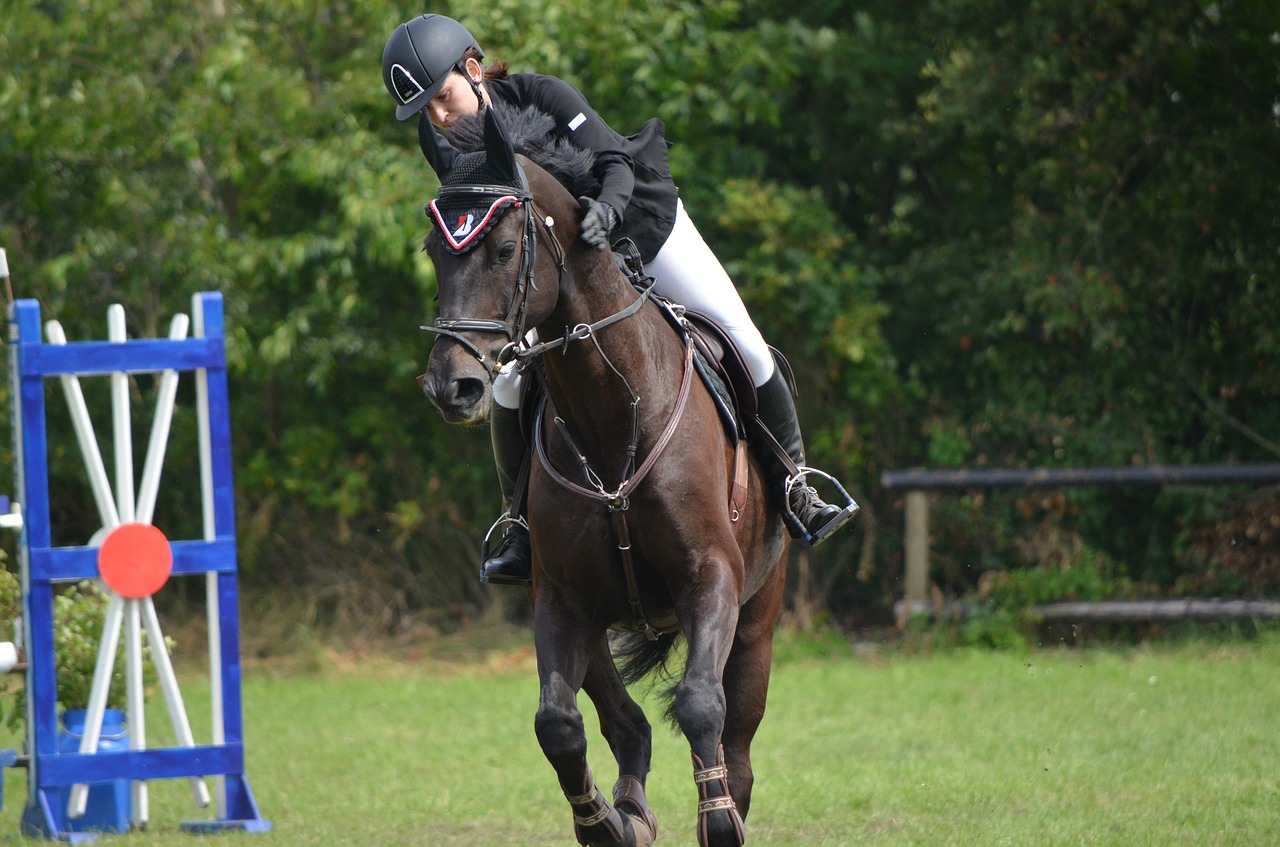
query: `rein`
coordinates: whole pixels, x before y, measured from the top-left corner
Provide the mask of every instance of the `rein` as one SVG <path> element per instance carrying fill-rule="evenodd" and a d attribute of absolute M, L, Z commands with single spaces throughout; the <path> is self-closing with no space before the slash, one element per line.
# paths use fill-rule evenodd
<path fill-rule="evenodd" d="M 641 291 L 637 300 L 617 313 L 590 324 L 581 324 L 560 338 L 516 350 L 513 355 L 516 360 L 522 362 L 542 355 L 557 348 L 565 351 L 571 342 L 587 339 L 600 330 L 636 314 L 643 306 L 646 300 L 650 299 L 657 280 Z"/>

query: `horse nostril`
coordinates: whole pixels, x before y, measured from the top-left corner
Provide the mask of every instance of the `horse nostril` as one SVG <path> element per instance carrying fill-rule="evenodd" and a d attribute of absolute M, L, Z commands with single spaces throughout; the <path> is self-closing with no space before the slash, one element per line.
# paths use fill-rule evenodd
<path fill-rule="evenodd" d="M 465 408 L 471 408 L 482 401 L 484 394 L 484 384 L 480 379 L 468 377 L 455 380 L 454 395 L 457 406 Z"/>

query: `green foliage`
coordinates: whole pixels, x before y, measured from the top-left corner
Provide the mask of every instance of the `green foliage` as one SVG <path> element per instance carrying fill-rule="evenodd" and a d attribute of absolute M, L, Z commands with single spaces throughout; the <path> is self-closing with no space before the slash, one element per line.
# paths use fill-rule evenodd
<path fill-rule="evenodd" d="M 16 575 L 4 568 L 0 568 L 0 640 L 12 640 L 15 636 L 14 629 L 22 614 L 21 585 Z M 8 696 L 15 685 L 14 677 L 10 675 L 2 675 L 0 682 L 0 718 L 6 726 L 12 728 L 22 721 L 25 711 L 24 701 L 18 702 L 22 691 L 11 701 Z"/>
<path fill-rule="evenodd" d="M 1133 588 L 1127 580 L 1110 578 L 1094 564 L 1087 563 L 1069 568 L 1048 568 L 1040 567 L 991 573 L 981 591 L 970 598 L 965 615 L 956 628 L 959 643 L 1003 649 L 1025 649 L 1040 622 L 1033 608 L 1043 604 L 1067 601 L 1093 602 L 1132 596 Z"/>
<path fill-rule="evenodd" d="M 109 595 L 94 581 L 85 580 L 74 584 L 55 595 L 53 613 L 56 686 L 58 703 L 65 709 L 84 709 L 88 706 L 102 635 Z M 22 609 L 21 587 L 17 574 L 0 568 L 0 631 L 11 632 L 15 623 L 21 621 Z M 106 704 L 107 708 L 123 709 L 127 703 L 126 684 L 125 640 L 122 634 L 118 645 Z M 13 729 L 26 720 L 26 690 L 20 687 L 6 705 L 0 705 L 0 711 L 6 725 Z M 157 679 L 151 648 L 144 631 L 142 649 L 144 691 L 149 694 Z M 4 679 L 0 694 L 8 692 L 9 681 Z M 173 641 L 167 638 L 165 649 L 172 650 Z"/>

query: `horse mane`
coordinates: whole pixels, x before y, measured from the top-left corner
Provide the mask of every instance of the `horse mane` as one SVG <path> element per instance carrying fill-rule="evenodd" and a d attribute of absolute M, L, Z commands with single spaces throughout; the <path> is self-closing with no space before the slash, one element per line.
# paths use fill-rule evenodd
<path fill-rule="evenodd" d="M 597 195 L 601 185 L 592 173 L 595 157 L 592 152 L 576 147 L 555 135 L 555 119 L 548 114 L 532 106 L 518 109 L 495 101 L 489 108 L 495 109 L 516 152 L 524 155 L 555 178 L 575 197 Z M 462 153 L 479 152 L 485 150 L 483 111 L 459 118 L 447 132 L 447 138 Z"/>

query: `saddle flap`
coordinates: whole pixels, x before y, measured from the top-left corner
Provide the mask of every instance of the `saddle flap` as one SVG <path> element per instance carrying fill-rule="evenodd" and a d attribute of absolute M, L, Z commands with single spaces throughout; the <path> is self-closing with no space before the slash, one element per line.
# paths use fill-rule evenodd
<path fill-rule="evenodd" d="M 758 402 L 753 378 L 743 356 L 734 343 L 730 334 L 713 318 L 696 310 L 685 308 L 684 316 L 694 331 L 694 338 L 700 352 L 710 360 L 732 393 L 735 405 L 742 418 L 750 420 L 757 416 Z"/>

